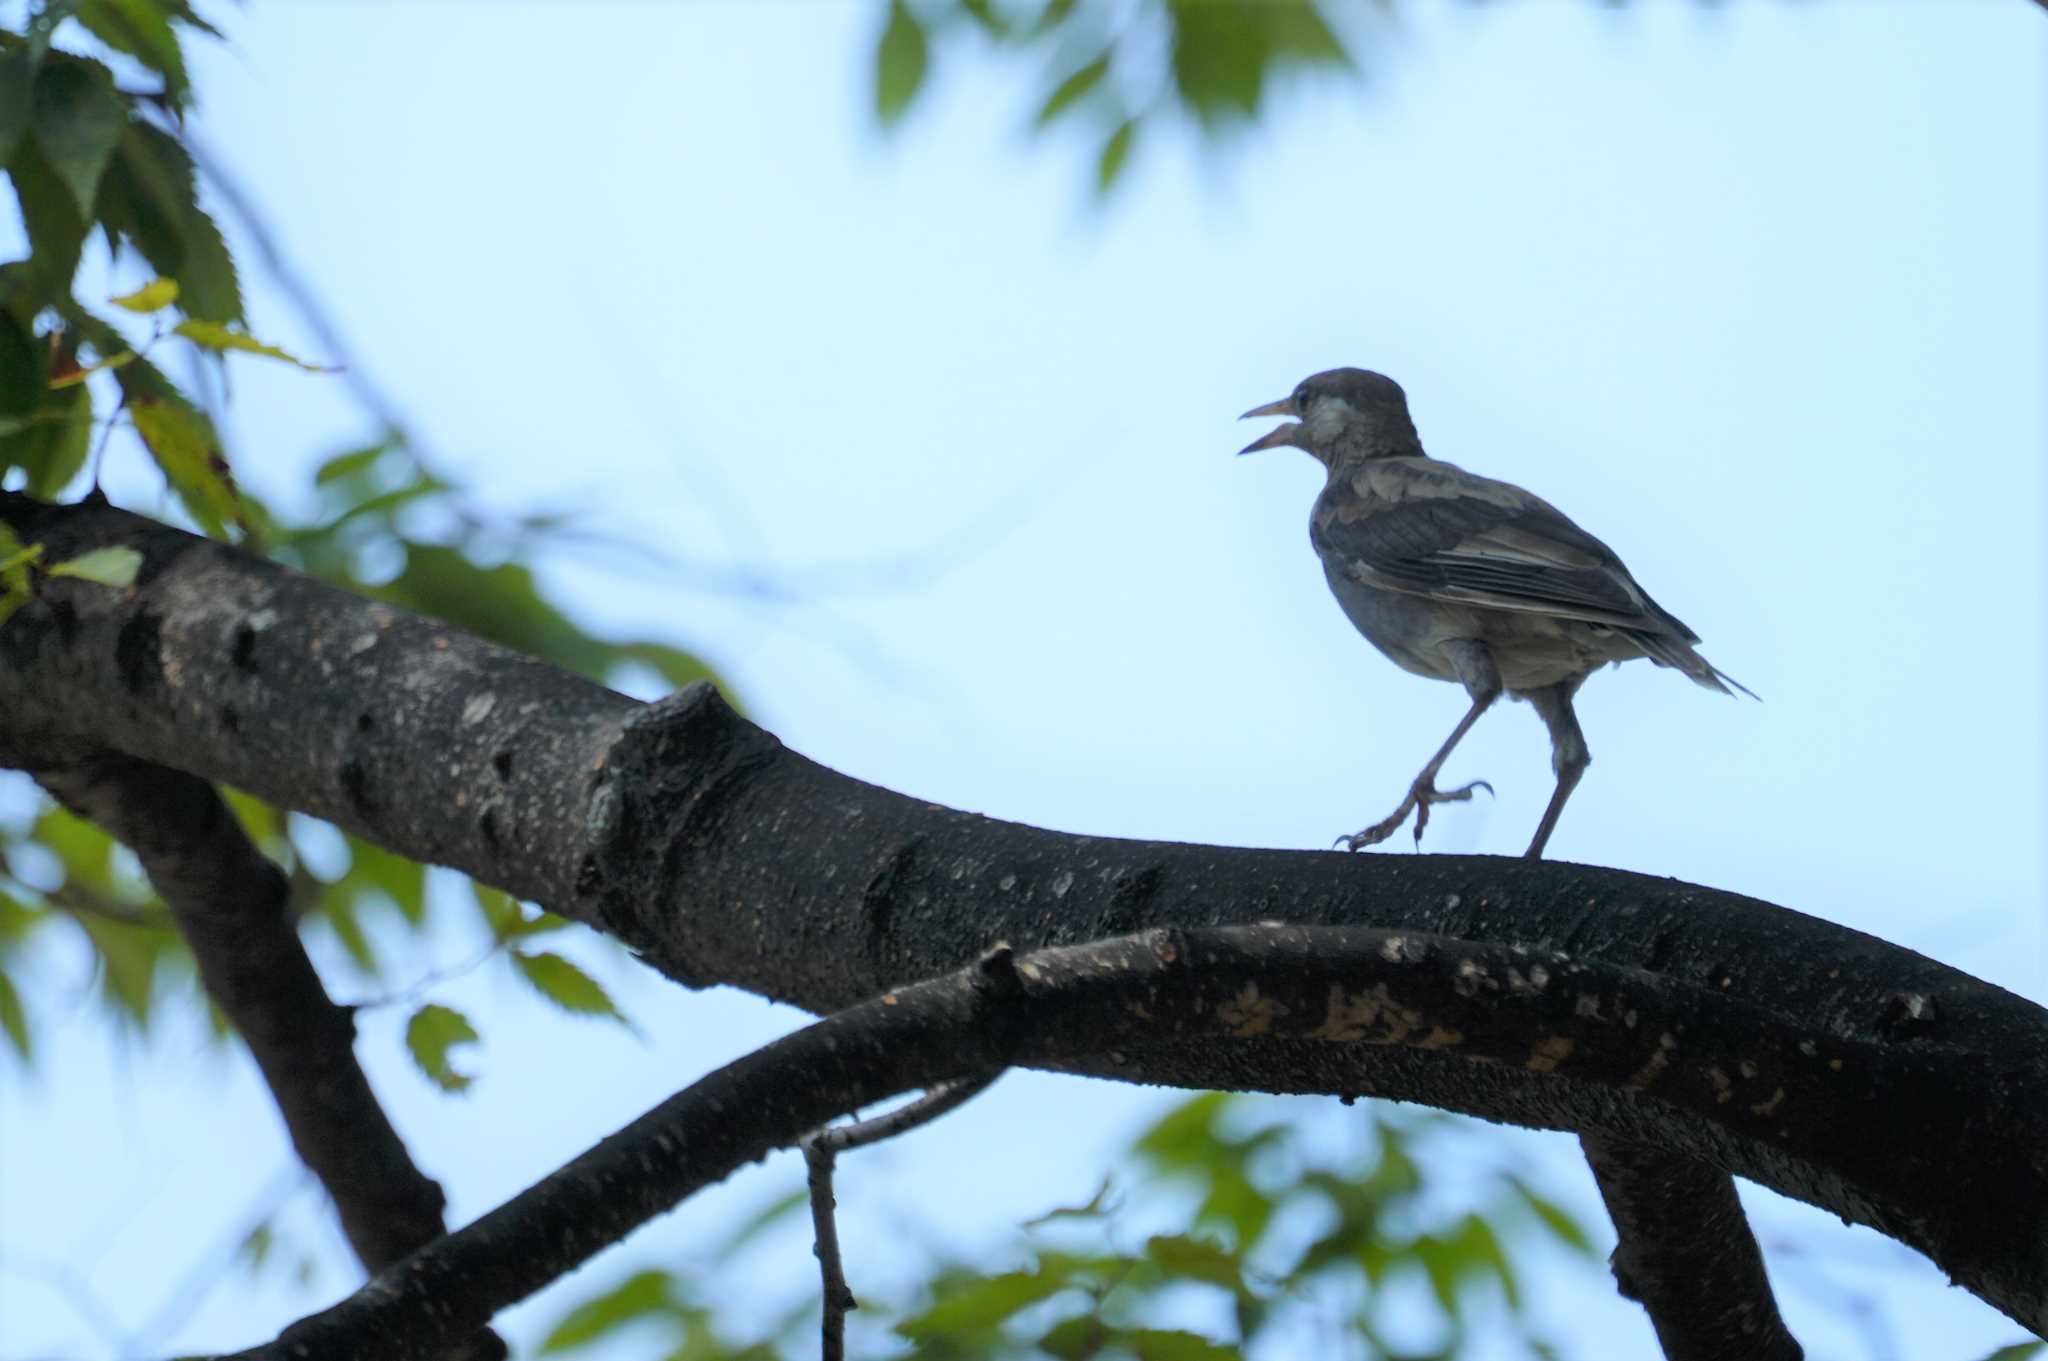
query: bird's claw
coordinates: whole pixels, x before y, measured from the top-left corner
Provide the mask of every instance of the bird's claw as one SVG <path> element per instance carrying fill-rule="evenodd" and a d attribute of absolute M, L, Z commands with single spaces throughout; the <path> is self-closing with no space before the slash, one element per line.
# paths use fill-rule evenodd
<path fill-rule="evenodd" d="M 1411 811 L 1415 813 L 1414 841 L 1418 848 L 1429 818 L 1429 810 L 1434 804 L 1469 801 L 1475 789 L 1485 789 L 1491 798 L 1495 792 L 1490 783 L 1483 779 L 1471 781 L 1452 790 L 1439 790 L 1426 778 L 1413 785 L 1401 804 L 1390 816 L 1356 833 L 1338 838 L 1332 845 L 1353 852 L 1385 841 L 1405 822 Z"/>

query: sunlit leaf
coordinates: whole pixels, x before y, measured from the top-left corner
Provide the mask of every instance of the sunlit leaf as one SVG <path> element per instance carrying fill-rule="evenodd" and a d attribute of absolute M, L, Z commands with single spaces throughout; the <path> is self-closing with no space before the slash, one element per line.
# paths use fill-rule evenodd
<path fill-rule="evenodd" d="M 71 194 L 82 216 L 91 217 L 99 181 L 114 153 L 128 119 L 126 107 L 105 66 L 75 58 L 52 58 L 45 62 L 35 81 L 30 129 L 52 169 Z"/>
<path fill-rule="evenodd" d="M 74 558 L 49 565 L 46 570 L 49 576 L 69 576 L 112 587 L 124 589 L 133 585 L 142 562 L 142 554 L 132 547 L 110 546 L 93 550 Z"/>
<path fill-rule="evenodd" d="M 337 371 L 332 368 L 313 364 L 299 359 L 282 349 L 259 341 L 247 334 L 219 323 L 200 320 L 188 320 L 173 327 L 175 333 L 207 349 L 219 352 L 230 351 L 246 352 L 280 360 L 312 373 L 327 373 Z"/>
<path fill-rule="evenodd" d="M 920 21 L 902 0 L 890 0 L 887 20 L 876 50 L 875 63 L 875 93 L 878 118 L 884 126 L 893 125 L 908 108 L 922 86 L 929 65 L 929 42 Z"/>
<path fill-rule="evenodd" d="M 592 1343 L 623 1326 L 642 1319 L 675 1315 L 680 1307 L 674 1279 L 667 1271 L 650 1270 L 637 1273 L 612 1289 L 573 1308 L 548 1334 L 539 1347 L 542 1355 L 562 1351 Z"/>
<path fill-rule="evenodd" d="M 210 536 L 224 538 L 227 524 L 246 522 L 241 496 L 221 452 L 211 422 L 200 412 L 181 401 L 130 397 L 127 408 L 131 421 L 171 487 L 195 522 Z"/>
<path fill-rule="evenodd" d="M 464 1015 L 451 1008 L 437 1004 L 426 1004 L 417 1009 L 407 1023 L 405 1038 L 408 1049 L 421 1072 L 444 1091 L 459 1092 L 471 1085 L 474 1076 L 457 1070 L 451 1062 L 451 1051 L 458 1046 L 479 1042 L 479 1036 Z"/>
<path fill-rule="evenodd" d="M 610 1017 L 624 1021 L 623 1017 L 601 985 L 568 959 L 551 952 L 524 953 L 515 951 L 510 958 L 518 971 L 545 998 L 572 1014 Z"/>
<path fill-rule="evenodd" d="M 144 286 L 130 293 L 109 298 L 110 303 L 132 312 L 146 314 L 157 311 L 175 302 L 179 295 L 179 284 L 175 279 L 159 276 Z"/>

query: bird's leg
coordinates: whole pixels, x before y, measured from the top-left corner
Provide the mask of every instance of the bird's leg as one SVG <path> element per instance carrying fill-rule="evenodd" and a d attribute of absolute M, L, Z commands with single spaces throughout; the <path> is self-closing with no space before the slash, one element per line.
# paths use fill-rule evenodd
<path fill-rule="evenodd" d="M 1470 800 L 1474 788 L 1493 789 L 1485 780 L 1475 780 L 1448 792 L 1434 787 L 1437 773 L 1460 741 L 1501 693 L 1502 682 L 1490 655 L 1482 644 L 1460 640 L 1445 644 L 1443 650 L 1450 657 L 1471 698 L 1471 707 L 1415 779 L 1400 805 L 1388 817 L 1356 833 L 1338 839 L 1336 844 L 1352 852 L 1384 841 L 1400 828 L 1412 811 L 1416 816 L 1414 838 L 1418 847 L 1433 804 Z"/>
<path fill-rule="evenodd" d="M 1524 858 L 1540 859 L 1564 805 L 1590 763 L 1590 754 L 1572 707 L 1572 696 L 1581 681 L 1582 677 L 1524 694 L 1549 729 L 1553 749 L 1552 762 L 1558 780 L 1554 792 Z"/>

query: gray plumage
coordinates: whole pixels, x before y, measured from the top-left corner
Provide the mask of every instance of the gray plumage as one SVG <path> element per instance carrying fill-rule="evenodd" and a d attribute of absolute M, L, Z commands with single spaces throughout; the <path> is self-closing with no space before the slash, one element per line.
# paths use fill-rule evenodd
<path fill-rule="evenodd" d="M 1502 692 L 1531 703 L 1550 731 L 1557 787 L 1526 855 L 1540 857 L 1563 806 L 1590 760 L 1570 701 L 1588 674 L 1605 664 L 1643 656 L 1724 694 L 1744 689 L 1694 650 L 1698 636 L 1647 595 L 1613 551 L 1543 500 L 1511 484 L 1468 472 L 1425 454 L 1398 384 L 1378 373 L 1345 367 L 1309 377 L 1288 397 L 1244 414 L 1294 417 L 1240 452 L 1290 445 L 1307 451 L 1325 465 L 1328 480 L 1312 511 L 1310 533 L 1332 591 L 1355 627 L 1385 655 L 1411 673 L 1464 684 L 1473 705 L 1417 779 L 1394 815 L 1339 841 L 1353 851 L 1385 840 L 1415 811 L 1418 844 L 1433 804 L 1468 799 L 1479 781 L 1448 791 L 1435 789 L 1435 776 L 1459 740 Z"/>

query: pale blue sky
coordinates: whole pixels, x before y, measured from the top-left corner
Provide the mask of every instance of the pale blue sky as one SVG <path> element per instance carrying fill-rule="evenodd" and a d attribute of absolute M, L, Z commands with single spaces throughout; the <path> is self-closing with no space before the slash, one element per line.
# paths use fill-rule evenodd
<path fill-rule="evenodd" d="M 1607 6 L 1402 6 L 1367 57 L 1369 80 L 1288 84 L 1266 124 L 1215 156 L 1179 132 L 1142 143 L 1124 190 L 1098 210 L 1080 138 L 1026 135 L 1034 76 L 963 52 L 893 138 L 866 120 L 872 4 L 259 4 L 224 15 L 233 46 L 197 62 L 201 132 L 243 179 L 428 449 L 505 511 L 570 506 L 653 547 L 785 568 L 819 597 L 773 616 L 630 558 L 552 562 L 560 596 L 610 629 L 697 643 L 790 746 L 862 778 L 989 814 L 1095 833 L 1315 848 L 1387 812 L 1466 702 L 1381 660 L 1329 601 L 1304 530 L 1320 472 L 1288 451 L 1237 461 L 1237 413 L 1334 364 L 1374 366 L 1401 380 L 1432 453 L 1532 488 L 1603 538 L 1764 704 L 1721 700 L 1644 664 L 1594 677 L 1579 704 L 1594 760 L 1550 851 L 1736 889 L 1885 936 L 2036 998 L 2048 997 L 2043 850 L 2044 185 L 2048 17 L 2027 1 Z M 185 1041 L 121 1054 L 82 1008 L 52 1022 L 38 1071 L 0 1063 L 0 1251 L 92 1266 L 91 1284 L 133 1333 L 289 1154 L 244 1063 L 189 1059 Z M 621 982 L 652 1042 L 539 1017 L 490 973 L 446 991 L 488 1019 L 479 1086 L 459 1102 L 433 1097 L 400 1054 L 397 1014 L 370 1015 L 361 1050 L 403 1131 L 466 1221 L 687 1080 L 800 1019 L 745 998 Z M 1018 1218 L 1087 1193 L 1158 1094 L 1021 1076 L 935 1129 L 848 1172 L 851 1236 L 912 1204 L 948 1242 L 998 1242 Z M 1883 1298 L 1903 1356 L 1970 1358 L 2018 1330 L 1874 1238 L 1760 1193 L 1759 1232 L 1806 1254 L 1780 1272 L 1787 1309 L 1816 1359 L 1867 1355 L 1841 1304 L 1810 1288 L 1815 1270 Z M 235 450 L 250 480 L 284 497 L 364 427 L 340 384 L 249 365 L 236 369 Z M 1503 705 L 1464 744 L 1445 778 L 1489 778 L 1500 797 L 1435 815 L 1433 850 L 1517 852 L 1551 788 L 1541 724 Z M 108 1350 L 62 1295 L 0 1262 L 0 1360 Z M 345 1285 L 334 1266 L 310 1296 L 230 1277 L 166 1350 L 245 1345 Z M 1648 1329 L 1597 1275 L 1554 1267 L 1547 1303 L 1580 1356 L 1648 1355 Z M 786 1159 L 593 1266 L 577 1291 L 792 1181 Z M 912 590 L 828 594 L 847 574 L 805 571 L 937 546 L 944 569 Z M 267 339 L 318 351 L 251 260 L 252 326 Z M 1592 1191 L 1568 1141 L 1521 1136 L 1564 1197 L 1592 1213 Z M 998 1187 L 975 1179 L 974 1153 L 996 1142 L 1025 1162 Z M 808 1276 L 806 1245 L 792 1238 L 762 1269 Z M 75 981 L 81 961 L 51 947 L 50 977 Z M 560 1301 L 512 1320 L 527 1337 Z M 115 480 L 148 505 L 140 471 Z"/>

